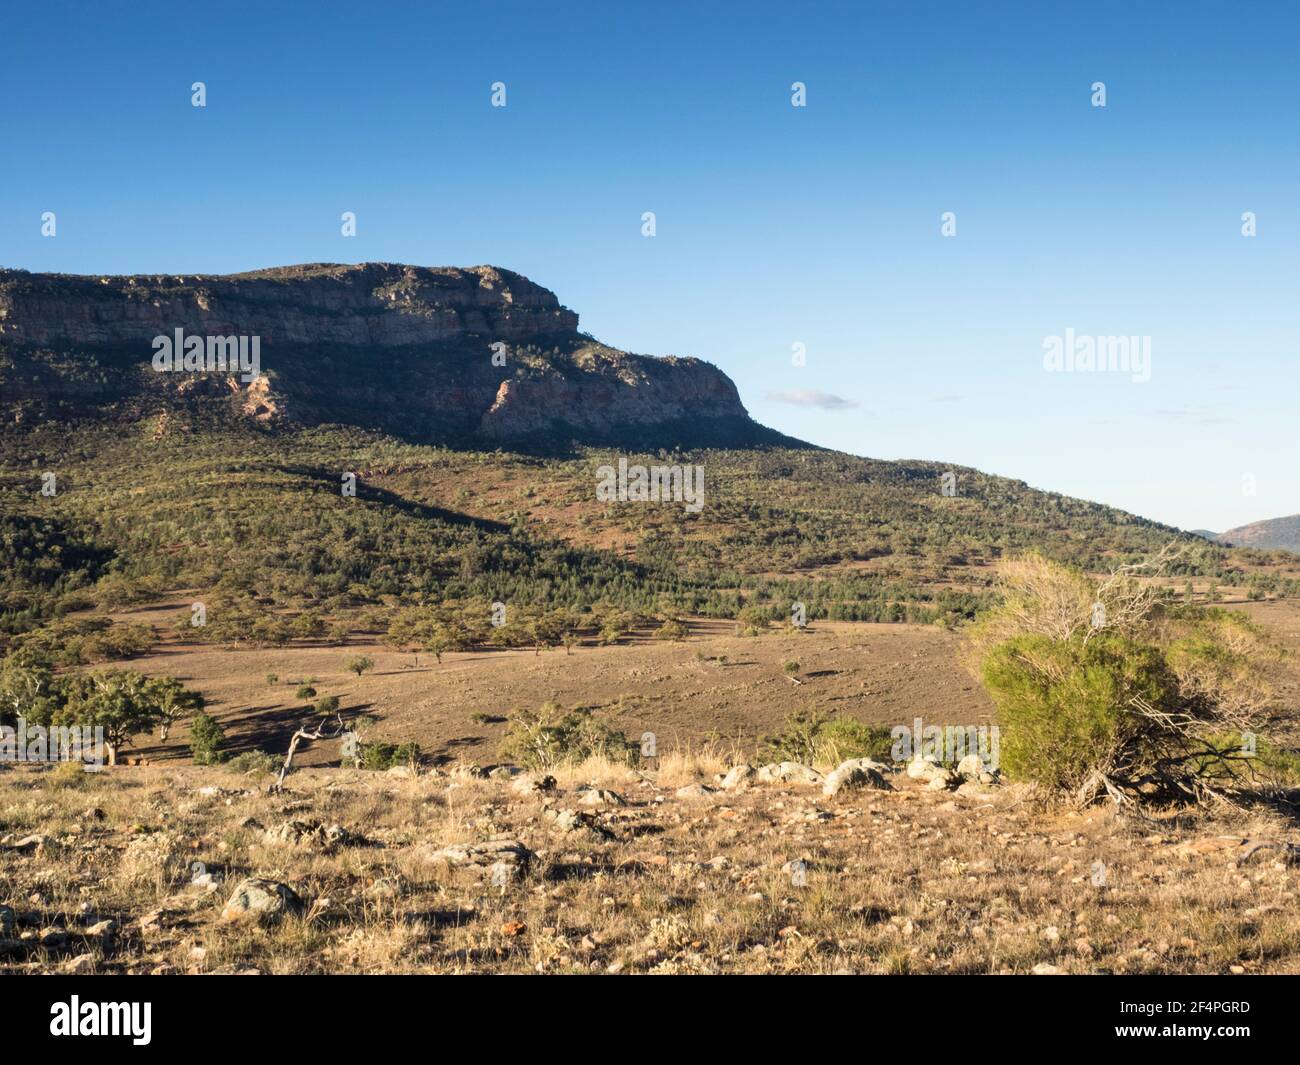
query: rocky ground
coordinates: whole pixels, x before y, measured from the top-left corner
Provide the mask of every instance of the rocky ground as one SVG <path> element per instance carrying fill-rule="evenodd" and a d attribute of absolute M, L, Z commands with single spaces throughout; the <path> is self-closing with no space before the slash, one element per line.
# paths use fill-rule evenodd
<path fill-rule="evenodd" d="M 600 762 L 556 771 L 553 778 L 463 764 L 432 772 L 301 769 L 275 794 L 268 778 L 182 765 L 119 767 L 94 773 L 34 767 L 0 768 L 0 972 L 169 973 L 316 972 L 893 973 L 1300 972 L 1300 915 L 1294 824 L 1271 813 L 1134 819 L 1100 808 L 1081 813 L 1045 806 L 1026 790 L 919 767 L 917 775 L 869 762 L 841 767 L 828 778 L 797 765 L 739 768 L 709 751 L 665 756 L 659 768 L 642 772 Z"/>

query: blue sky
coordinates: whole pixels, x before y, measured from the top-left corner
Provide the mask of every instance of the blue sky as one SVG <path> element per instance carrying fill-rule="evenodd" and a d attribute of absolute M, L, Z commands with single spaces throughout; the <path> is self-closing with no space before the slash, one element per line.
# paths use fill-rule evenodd
<path fill-rule="evenodd" d="M 731 374 L 753 416 L 790 434 L 865 456 L 950 460 L 1184 526 L 1219 528 L 1300 511 L 1295 418 L 1300 350 L 1300 137 L 1300 71 L 1293 54 L 1300 18 L 1291 4 L 1005 4 L 268 3 L 48 3 L 0 7 L 0 265 L 72 273 L 226 272 L 309 260 L 505 265 L 552 289 L 602 341 L 645 354 L 701 355 Z M 1151 379 L 1141 385 L 1124 373 L 1047 373 L 1042 341 L 1065 333 L 1151 337 Z M 357 212 L 358 236 L 340 236 L 341 212 Z M 492 82 L 507 83 L 507 107 L 490 107 Z M 208 107 L 191 107 L 192 82 L 207 83 Z M 43 211 L 57 212 L 57 237 L 40 236 Z M 807 107 L 791 107 L 792 82 L 807 84 Z M 642 212 L 656 212 L 657 236 L 641 236 Z M 940 235 L 942 213 L 956 213 L 956 237 Z M 1093 82 L 1106 83 L 1106 108 L 1091 106 Z M 1240 235 L 1245 211 L 1256 213 L 1258 236 Z M 791 365 L 793 343 L 806 345 L 806 366 Z"/>

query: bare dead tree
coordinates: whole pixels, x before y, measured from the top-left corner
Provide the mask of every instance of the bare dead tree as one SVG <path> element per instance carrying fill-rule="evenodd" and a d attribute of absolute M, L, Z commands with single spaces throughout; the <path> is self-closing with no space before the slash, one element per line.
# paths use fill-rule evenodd
<path fill-rule="evenodd" d="M 336 723 L 331 723 L 328 718 L 323 718 L 315 729 L 300 728 L 294 732 L 283 764 L 277 780 L 268 790 L 272 792 L 279 792 L 282 788 L 284 780 L 290 770 L 294 756 L 302 740 L 336 739 L 348 730 L 340 714 L 336 714 Z"/>

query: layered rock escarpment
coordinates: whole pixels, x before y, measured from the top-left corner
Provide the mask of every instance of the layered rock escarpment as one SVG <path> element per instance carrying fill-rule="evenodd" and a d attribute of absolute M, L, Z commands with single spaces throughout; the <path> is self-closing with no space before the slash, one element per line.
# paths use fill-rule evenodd
<path fill-rule="evenodd" d="M 694 358 L 649 358 L 612 349 L 578 332 L 578 317 L 550 292 L 516 273 L 494 267 L 434 268 L 374 263 L 357 265 L 309 264 L 231 275 L 72 276 L 0 270 L 0 405 L 16 419 L 58 417 L 59 412 L 89 407 L 140 414 L 174 402 L 221 401 L 243 416 L 274 424 L 337 422 L 411 433 L 428 438 L 470 435 L 497 441 L 547 434 L 613 440 L 634 429 L 664 428 L 658 443 L 692 444 L 692 436 L 741 443 L 766 432 L 749 419 L 732 382 L 718 368 Z M 244 376 L 215 370 L 160 374 L 152 364 L 155 338 L 175 335 L 260 338 L 259 373 Z"/>

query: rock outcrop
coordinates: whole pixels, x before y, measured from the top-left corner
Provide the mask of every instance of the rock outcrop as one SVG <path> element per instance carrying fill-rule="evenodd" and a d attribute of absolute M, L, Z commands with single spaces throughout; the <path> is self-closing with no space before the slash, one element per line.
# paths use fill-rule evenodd
<path fill-rule="evenodd" d="M 629 438 L 648 446 L 747 444 L 777 437 L 750 420 L 733 383 L 718 368 L 695 358 L 652 358 L 616 350 L 578 332 L 578 317 L 549 291 L 510 271 L 493 267 L 433 268 L 373 263 L 359 265 L 310 264 L 231 275 L 76 276 L 0 270 L 0 410 L 9 421 L 27 422 L 87 412 L 139 418 L 202 403 L 218 403 L 242 419 L 272 426 L 340 422 L 432 439 L 476 438 L 486 443 L 548 436 L 607 443 Z M 214 367 L 160 373 L 154 364 L 155 338 L 178 336 L 185 338 L 258 338 L 259 363 L 252 374 Z"/>

